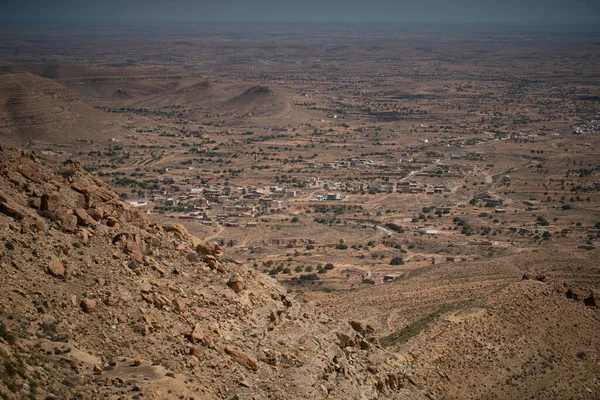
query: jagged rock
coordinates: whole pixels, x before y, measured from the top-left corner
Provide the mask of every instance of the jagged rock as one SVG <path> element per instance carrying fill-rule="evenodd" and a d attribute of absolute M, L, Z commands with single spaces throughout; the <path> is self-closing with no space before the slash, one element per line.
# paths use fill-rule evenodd
<path fill-rule="evenodd" d="M 361 322 L 357 321 L 349 321 L 349 323 L 353 329 L 354 330 L 359 333 L 363 335 L 370 335 L 374 334 L 375 331 L 373 327 L 367 324 L 364 327 Z"/>
<path fill-rule="evenodd" d="M 74 215 L 76 216 L 77 220 L 77 224 L 83 226 L 92 226 L 96 225 L 96 221 L 88 214 L 86 210 L 82 208 L 79 208 L 75 210 Z"/>
<path fill-rule="evenodd" d="M 57 277 L 63 277 L 65 273 L 65 269 L 63 265 L 60 261 L 56 260 L 53 260 L 48 263 L 47 269 L 50 274 Z"/>
<path fill-rule="evenodd" d="M 199 343 L 210 348 L 214 347 L 214 343 L 211 337 L 205 334 L 200 324 L 198 322 L 193 329 L 187 337 L 190 342 L 196 344 L 194 343 Z"/>
<path fill-rule="evenodd" d="M 204 339 L 205 337 L 204 331 L 202 329 L 200 325 L 201 324 L 196 324 L 192 331 L 188 336 L 189 341 L 192 343 L 197 343 Z"/>
<path fill-rule="evenodd" d="M 357 346 L 354 340 L 354 339 L 347 335 L 343 333 L 338 332 L 337 335 L 339 342 L 338 344 L 340 348 L 353 347 Z"/>
<path fill-rule="evenodd" d="M 96 301 L 91 299 L 86 298 L 82 300 L 80 304 L 83 311 L 87 313 L 89 313 L 95 310 L 97 304 Z"/>
<path fill-rule="evenodd" d="M 371 344 L 367 341 L 363 339 L 359 339 L 358 342 L 358 344 L 361 350 L 367 350 L 370 348 Z"/>
<path fill-rule="evenodd" d="M 238 275 L 236 275 L 231 277 L 227 283 L 227 285 L 236 293 L 240 293 L 243 289 L 244 291 L 244 284 L 242 278 Z"/>
<path fill-rule="evenodd" d="M 220 328 L 218 323 L 214 322 L 210 324 L 209 325 L 208 327 L 210 331 L 218 335 L 222 335 L 222 332 Z"/>
<path fill-rule="evenodd" d="M 36 218 L 34 222 L 31 225 L 31 229 L 36 232 L 42 232 L 46 229 L 46 225 L 44 221 L 42 219 Z"/>
<path fill-rule="evenodd" d="M 236 347 L 230 346 L 226 346 L 224 351 L 233 358 L 241 365 L 248 369 L 253 371 L 257 371 L 260 367 L 260 363 L 255 359 L 243 351 Z"/>

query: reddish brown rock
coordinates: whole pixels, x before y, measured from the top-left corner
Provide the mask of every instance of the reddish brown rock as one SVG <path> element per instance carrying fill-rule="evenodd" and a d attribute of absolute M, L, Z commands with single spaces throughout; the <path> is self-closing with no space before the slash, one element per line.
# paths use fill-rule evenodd
<path fill-rule="evenodd" d="M 169 307 L 173 304 L 171 300 L 167 297 L 163 295 L 159 294 L 155 294 L 152 298 L 152 302 L 155 307 L 160 308 L 167 306 Z"/>
<path fill-rule="evenodd" d="M 67 232 L 68 232 L 72 233 L 76 231 L 77 227 L 77 217 L 69 212 L 62 211 L 57 214 L 57 215 L 60 222 L 62 228 Z"/>
<path fill-rule="evenodd" d="M 97 304 L 96 301 L 86 298 L 82 300 L 80 304 L 81 307 L 84 312 L 89 313 L 95 310 Z"/>
<path fill-rule="evenodd" d="M 245 287 L 243 281 L 239 275 L 236 275 L 231 277 L 227 283 L 228 286 L 236 293 L 240 293 Z"/>
<path fill-rule="evenodd" d="M 18 165 L 17 169 L 21 175 L 29 180 L 39 183 L 42 179 L 42 170 L 40 166 L 36 164 L 30 163 L 32 162 L 29 162 Z"/>
<path fill-rule="evenodd" d="M 186 238 L 188 236 L 188 232 L 184 225 L 178 224 L 170 224 L 172 225 L 167 225 L 163 226 L 163 229 L 168 232 L 172 232 L 182 238 Z"/>
<path fill-rule="evenodd" d="M 106 185 L 98 179 L 93 177 L 88 177 L 84 178 L 81 178 L 72 183 L 71 186 L 72 189 L 84 195 L 96 197 L 102 201 L 105 202 L 116 199 L 117 195 Z"/>
<path fill-rule="evenodd" d="M 0 212 L 4 214 L 17 220 L 21 220 L 24 218 L 24 214 L 20 211 L 18 210 L 17 206 L 13 205 L 4 202 L 0 202 Z"/>
<path fill-rule="evenodd" d="M 216 270 L 219 272 L 225 272 L 225 268 L 223 266 L 214 256 L 208 255 L 206 256 L 205 256 L 204 260 L 211 269 Z"/>
<path fill-rule="evenodd" d="M 96 225 L 96 221 L 88 214 L 86 210 L 82 208 L 79 208 L 75 210 L 74 215 L 76 216 L 77 220 L 77 224 L 83 226 L 92 226 Z"/>
<path fill-rule="evenodd" d="M 6 173 L 6 175 L 7 179 L 12 183 L 19 186 L 24 186 L 28 183 L 27 182 L 22 175 L 15 172 L 10 171 Z"/>
<path fill-rule="evenodd" d="M 200 324 L 197 323 L 194 327 L 190 334 L 187 335 L 188 340 L 192 343 L 200 343 L 204 346 L 211 347 L 209 348 L 214 348 L 214 341 L 210 336 L 206 335 L 202 328 Z"/>
<path fill-rule="evenodd" d="M 185 310 L 186 304 L 184 299 L 180 298 L 176 298 L 174 302 L 174 306 L 175 310 L 179 312 L 183 312 Z"/>
<path fill-rule="evenodd" d="M 52 275 L 58 277 L 63 277 L 65 273 L 65 269 L 63 265 L 60 261 L 56 260 L 52 260 L 54 261 L 50 261 L 47 267 L 48 272 Z"/>
<path fill-rule="evenodd" d="M 116 297 L 117 296 L 110 296 L 104 300 L 104 304 L 108 306 L 114 306 L 120 302 L 120 298 Z"/>
<path fill-rule="evenodd" d="M 42 204 L 42 199 L 39 197 L 30 197 L 28 201 L 28 206 L 35 209 L 40 209 Z"/>
<path fill-rule="evenodd" d="M 58 192 L 54 192 L 49 194 L 44 194 L 41 199 L 41 209 L 47 211 L 52 212 L 54 213 L 58 211 L 60 199 L 60 195 Z"/>
<path fill-rule="evenodd" d="M 233 346 L 226 346 L 225 349 L 225 353 L 229 355 L 234 359 L 241 365 L 250 370 L 255 371 L 259 369 L 260 365 L 258 361 L 249 355 L 238 348 Z"/>
<path fill-rule="evenodd" d="M 89 216 L 95 220 L 97 222 L 98 222 L 103 218 L 104 214 L 103 210 L 101 208 L 95 207 L 93 208 L 89 208 L 86 210 Z"/>
<path fill-rule="evenodd" d="M 223 254 L 223 253 L 222 249 L 220 245 L 216 243 L 211 243 L 209 244 L 198 244 L 196 247 L 196 251 L 200 254 L 215 257 L 213 258 L 218 259 L 222 258 Z"/>

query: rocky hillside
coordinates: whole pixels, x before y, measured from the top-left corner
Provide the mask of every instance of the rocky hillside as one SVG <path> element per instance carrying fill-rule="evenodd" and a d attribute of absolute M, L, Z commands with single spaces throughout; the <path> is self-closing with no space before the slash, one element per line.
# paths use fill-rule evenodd
<path fill-rule="evenodd" d="M 28 398 L 242 399 L 319 399 L 421 399 L 428 395 L 415 387 L 406 366 L 380 346 L 371 327 L 359 322 L 345 322 L 328 317 L 312 305 L 292 297 L 272 279 L 226 256 L 219 246 L 191 236 L 181 224 L 157 226 L 143 214 L 119 201 L 111 189 L 84 171 L 76 161 L 57 164 L 39 159 L 35 154 L 0 147 L 0 299 L 0 397 L 7 399 Z"/>
<path fill-rule="evenodd" d="M 399 356 L 410 367 L 413 380 L 435 394 L 455 399 L 596 399 L 600 390 L 600 307 L 600 251 L 564 248 L 542 253 L 523 253 L 510 256 L 462 262 L 452 262 L 432 265 L 413 270 L 392 283 L 344 293 L 311 295 L 312 300 L 320 302 L 325 312 L 350 318 L 362 316 L 365 321 L 377 329 L 381 345 Z"/>

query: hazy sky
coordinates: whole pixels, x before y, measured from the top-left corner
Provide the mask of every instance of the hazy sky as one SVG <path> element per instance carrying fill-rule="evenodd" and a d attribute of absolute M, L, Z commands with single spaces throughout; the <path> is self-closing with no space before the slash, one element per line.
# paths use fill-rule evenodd
<path fill-rule="evenodd" d="M 430 22 L 434 23 L 491 22 L 509 22 L 531 24 L 600 24 L 600 0 L 362 0 L 149 0 L 0 0 L 0 22 L 86 23 L 95 22 L 105 23 L 216 22 Z"/>

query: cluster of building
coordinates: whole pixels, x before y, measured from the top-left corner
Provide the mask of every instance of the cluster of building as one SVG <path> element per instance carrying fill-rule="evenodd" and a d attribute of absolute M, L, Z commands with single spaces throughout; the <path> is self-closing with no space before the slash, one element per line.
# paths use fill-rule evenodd
<path fill-rule="evenodd" d="M 198 220 L 208 225 L 218 222 L 224 224 L 234 226 L 240 218 L 248 218 L 253 219 L 264 213 L 287 210 L 287 199 L 296 197 L 296 191 L 285 187 L 271 186 L 262 188 L 252 187 L 241 187 L 221 186 L 219 187 L 194 187 L 183 193 L 173 196 L 169 196 L 163 191 L 153 191 L 148 199 L 154 203 L 154 210 L 164 212 L 172 211 L 184 213 L 180 218 Z"/>
<path fill-rule="evenodd" d="M 392 193 L 417 194 L 423 193 L 428 195 L 439 194 L 450 191 L 444 185 L 420 184 L 415 180 L 410 180 L 400 181 L 395 183 L 393 182 L 382 182 L 368 183 L 366 188 L 368 191 L 372 191 Z"/>

